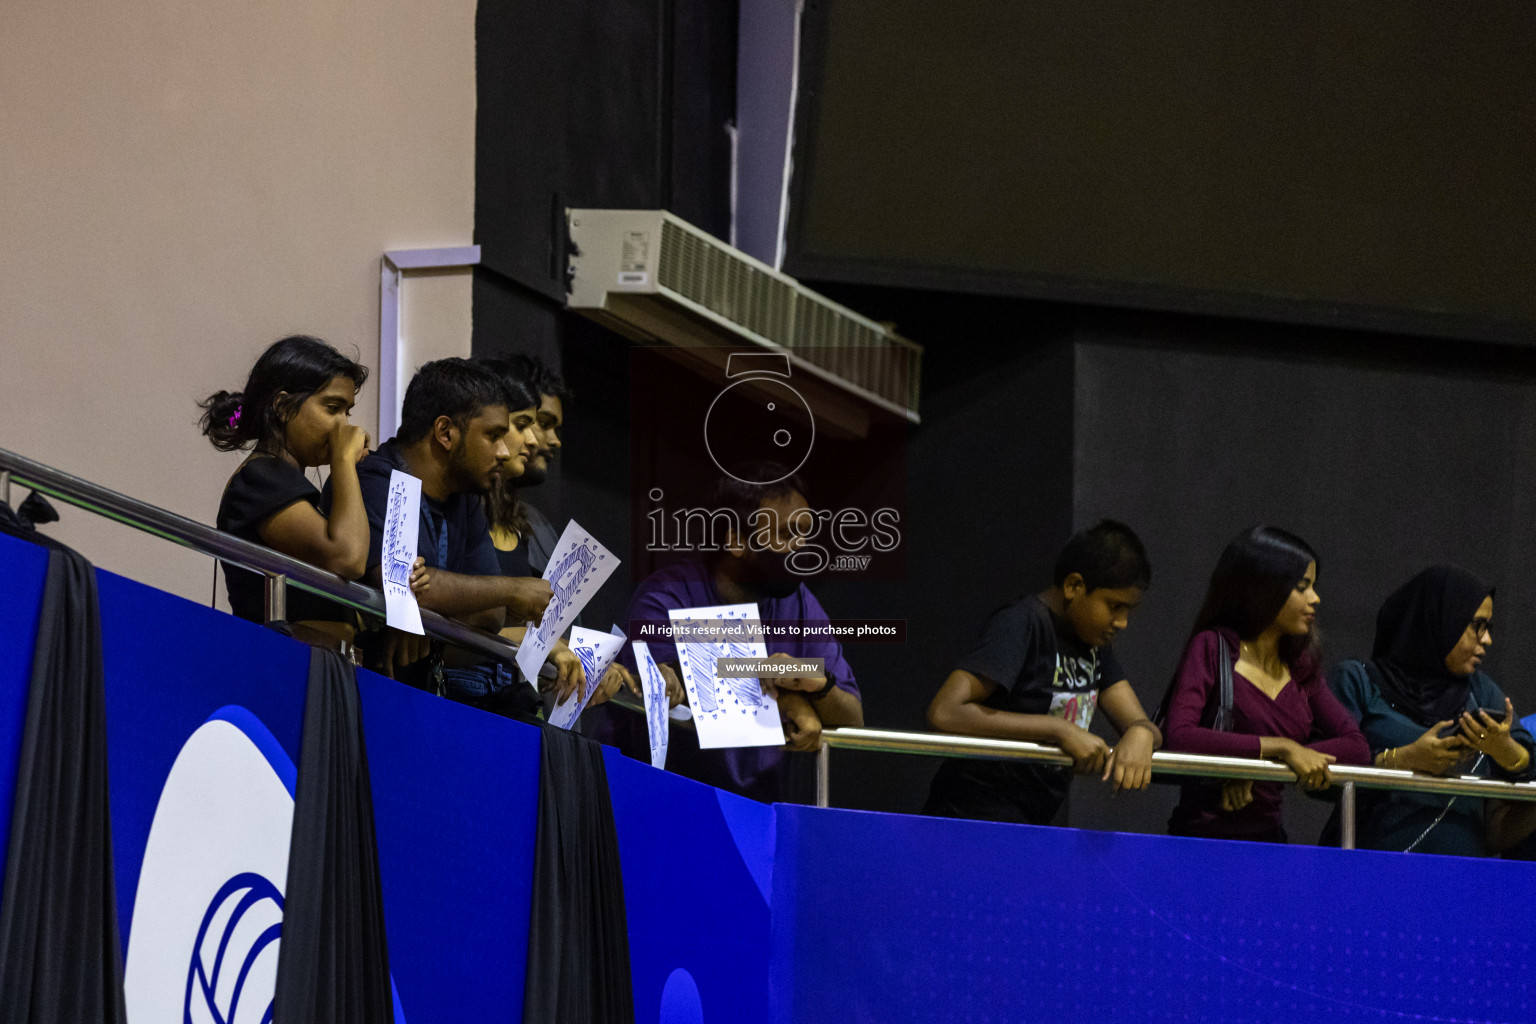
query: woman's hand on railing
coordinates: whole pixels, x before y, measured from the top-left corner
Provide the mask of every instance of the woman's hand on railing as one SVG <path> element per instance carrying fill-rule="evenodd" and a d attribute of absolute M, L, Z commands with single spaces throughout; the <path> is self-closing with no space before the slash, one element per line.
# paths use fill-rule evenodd
<path fill-rule="evenodd" d="M 1305 790 L 1322 790 L 1331 784 L 1327 767 L 1337 759 L 1333 756 L 1321 753 L 1292 740 L 1279 737 L 1264 737 L 1260 743 L 1263 756 L 1277 759 L 1288 766 L 1296 775 L 1299 786 Z"/>
<path fill-rule="evenodd" d="M 1223 781 L 1220 807 L 1223 812 L 1237 812 L 1252 802 L 1252 780 L 1240 780 L 1231 779 Z"/>

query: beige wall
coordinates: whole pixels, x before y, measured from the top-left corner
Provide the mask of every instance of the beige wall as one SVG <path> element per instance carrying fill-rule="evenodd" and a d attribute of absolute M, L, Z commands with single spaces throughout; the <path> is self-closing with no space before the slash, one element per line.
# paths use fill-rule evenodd
<path fill-rule="evenodd" d="M 284 333 L 313 332 L 378 367 L 379 258 L 385 250 L 470 244 L 473 224 L 475 80 L 473 0 L 272 0 L 255 4 L 212 0 L 8 0 L 0 45 L 0 446 L 211 524 L 224 482 L 240 457 L 215 452 L 195 430 L 195 400 L 220 387 L 238 388 L 259 350 Z M 63 521 L 48 530 L 106 568 L 206 602 L 212 561 L 72 508 L 61 508 Z M 402 321 L 413 340 L 410 357 L 469 352 L 469 278 L 462 272 L 407 280 Z M 377 391 L 370 380 L 353 418 L 374 430 Z"/>

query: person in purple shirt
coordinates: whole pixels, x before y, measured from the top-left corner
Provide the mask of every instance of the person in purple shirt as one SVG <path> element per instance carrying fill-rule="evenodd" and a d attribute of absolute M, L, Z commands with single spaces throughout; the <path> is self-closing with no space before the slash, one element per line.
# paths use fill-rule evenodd
<path fill-rule="evenodd" d="M 787 562 L 804 543 L 793 525 L 810 511 L 801 481 L 792 474 L 781 479 L 762 486 L 729 476 L 716 487 L 709 507 L 730 510 L 731 521 L 744 527 L 730 529 L 721 548 L 705 559 L 664 568 L 642 582 L 628 605 L 624 629 L 635 640 L 669 623 L 670 609 L 756 603 L 761 621 L 769 627 L 793 624 L 802 627 L 800 637 L 771 637 L 764 642 L 770 657 L 824 659 L 824 675 L 773 679 L 786 737 L 785 746 L 699 750 L 693 730 L 673 728 L 669 743 L 667 769 L 705 783 L 767 802 L 786 799 L 793 753 L 818 750 L 822 726 L 863 725 L 861 695 L 840 643 L 829 637 L 805 638 L 806 627 L 827 626 L 828 614 Z M 645 720 L 632 712 L 598 710 L 591 734 L 641 760 L 649 757 Z M 673 706 L 684 699 L 677 648 L 669 639 L 647 639 L 648 647 L 666 677 Z M 761 466 L 739 475 L 747 479 L 773 479 L 774 475 Z M 765 516 L 772 529 L 754 530 L 754 516 Z M 627 645 L 622 656 L 633 670 L 633 652 Z"/>
<path fill-rule="evenodd" d="M 1167 750 L 1222 756 L 1279 760 L 1291 768 L 1304 790 L 1327 788 L 1330 763 L 1369 764 L 1370 750 L 1355 721 L 1328 688 L 1319 667 L 1313 628 L 1320 599 L 1315 588 L 1319 559 L 1301 538 L 1271 526 L 1249 528 L 1226 547 L 1211 578 L 1205 601 L 1165 701 Z M 1218 784 L 1208 781 L 1186 783 L 1168 826 L 1172 835 L 1288 842 L 1281 820 L 1282 784 L 1231 780 Z M 1231 708 L 1220 708 L 1221 659 L 1231 669 Z"/>

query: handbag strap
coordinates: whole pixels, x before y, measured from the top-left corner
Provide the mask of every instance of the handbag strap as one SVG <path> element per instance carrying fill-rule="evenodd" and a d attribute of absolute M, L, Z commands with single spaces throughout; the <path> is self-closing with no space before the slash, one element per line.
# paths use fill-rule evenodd
<path fill-rule="evenodd" d="M 1231 731 L 1233 699 L 1232 664 L 1230 649 L 1224 637 L 1217 631 L 1217 677 L 1219 682 L 1217 707 L 1212 712 L 1209 697 L 1202 712 L 1202 722 L 1208 714 L 1211 719 L 1210 727 L 1219 731 Z M 1165 731 L 1169 708 L 1177 680 L 1177 676 L 1166 691 L 1153 720 L 1158 729 Z"/>
<path fill-rule="evenodd" d="M 1216 731 L 1228 732 L 1232 730 L 1233 716 L 1233 676 L 1231 655 L 1224 636 L 1218 631 L 1217 636 L 1218 644 L 1217 648 L 1219 691 L 1219 704 L 1211 726 Z"/>

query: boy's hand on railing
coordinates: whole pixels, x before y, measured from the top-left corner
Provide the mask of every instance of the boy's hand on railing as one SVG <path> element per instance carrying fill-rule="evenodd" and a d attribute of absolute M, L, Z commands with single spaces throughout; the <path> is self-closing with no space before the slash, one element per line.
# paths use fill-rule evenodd
<path fill-rule="evenodd" d="M 1241 810 L 1252 802 L 1252 780 L 1244 780 L 1231 779 L 1223 781 L 1220 807 L 1223 812 L 1233 812 Z"/>
<path fill-rule="evenodd" d="M 1078 774 L 1087 775 L 1099 774 L 1104 771 L 1111 754 L 1110 747 L 1102 738 L 1069 722 L 1063 722 L 1063 730 L 1059 745 L 1074 760 L 1074 769 Z"/>
<path fill-rule="evenodd" d="M 1124 790 L 1144 790 L 1150 785 L 1152 772 L 1153 734 L 1145 728 L 1131 728 L 1123 734 L 1106 761 L 1101 781 L 1112 781 L 1112 793 Z"/>

